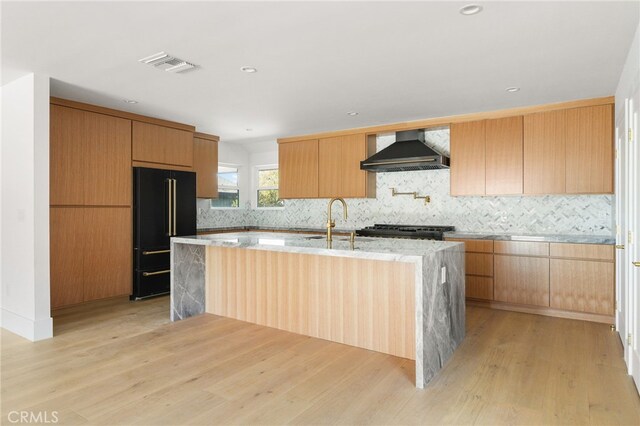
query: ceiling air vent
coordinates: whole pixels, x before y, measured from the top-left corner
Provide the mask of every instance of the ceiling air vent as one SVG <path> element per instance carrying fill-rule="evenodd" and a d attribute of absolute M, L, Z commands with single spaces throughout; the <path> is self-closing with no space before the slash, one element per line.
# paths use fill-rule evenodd
<path fill-rule="evenodd" d="M 138 61 L 145 64 L 150 65 L 168 72 L 179 73 L 196 68 L 196 65 L 170 55 L 165 52 L 160 52 L 141 59 Z"/>

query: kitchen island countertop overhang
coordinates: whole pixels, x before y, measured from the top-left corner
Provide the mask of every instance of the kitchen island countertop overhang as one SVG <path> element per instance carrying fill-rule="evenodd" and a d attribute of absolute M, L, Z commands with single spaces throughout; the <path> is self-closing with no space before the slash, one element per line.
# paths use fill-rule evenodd
<path fill-rule="evenodd" d="M 171 319 L 175 321 L 203 313 L 211 313 L 416 360 L 416 387 L 423 388 L 451 356 L 464 337 L 465 329 L 464 262 L 464 243 L 453 242 L 359 237 L 352 246 L 348 238 L 336 237 L 328 249 L 326 239 L 295 234 L 253 232 L 244 232 L 171 238 Z"/>

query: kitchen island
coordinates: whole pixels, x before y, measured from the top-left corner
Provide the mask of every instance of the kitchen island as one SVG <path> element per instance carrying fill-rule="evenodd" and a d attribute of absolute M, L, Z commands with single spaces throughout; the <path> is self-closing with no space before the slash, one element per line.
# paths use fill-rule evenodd
<path fill-rule="evenodd" d="M 348 238 L 336 237 L 329 248 L 324 237 L 282 233 L 244 232 L 171 238 L 171 319 L 175 321 L 204 313 L 215 314 L 415 360 L 416 364 L 416 387 L 423 388 L 451 356 L 464 337 L 465 329 L 464 263 L 464 244 L 453 242 L 375 238 L 359 238 L 352 244 Z"/>

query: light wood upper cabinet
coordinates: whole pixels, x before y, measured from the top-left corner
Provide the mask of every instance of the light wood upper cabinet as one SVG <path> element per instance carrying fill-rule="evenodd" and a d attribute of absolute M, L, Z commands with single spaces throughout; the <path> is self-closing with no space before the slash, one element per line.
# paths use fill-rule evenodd
<path fill-rule="evenodd" d="M 486 195 L 523 194 L 523 116 L 486 120 Z"/>
<path fill-rule="evenodd" d="M 194 152 L 193 169 L 196 173 L 196 194 L 197 198 L 218 198 L 218 184 L 217 180 L 218 164 L 218 141 L 211 138 L 198 137 L 196 133 L 194 137 L 194 144 L 193 148 Z"/>
<path fill-rule="evenodd" d="M 450 151 L 451 155 L 450 176 L 450 191 L 451 195 L 485 195 L 485 170 L 486 148 L 485 144 L 486 120 L 451 124 L 450 129 Z"/>
<path fill-rule="evenodd" d="M 350 135 L 333 137 L 319 140 L 319 198 L 345 197 L 375 197 L 375 174 L 360 170 L 360 162 L 363 161 L 375 152 L 375 141 L 368 143 L 367 139 L 365 134 Z"/>
<path fill-rule="evenodd" d="M 565 193 L 565 165 L 567 137 L 567 110 L 559 110 L 524 115 L 524 194 L 558 194 Z"/>
<path fill-rule="evenodd" d="M 132 189 L 131 164 L 131 121 L 126 119 L 51 104 L 50 165 L 50 205 L 93 205 L 97 206 L 112 205 L 130 206 Z"/>
<path fill-rule="evenodd" d="M 82 178 L 84 185 L 84 205 L 109 205 L 130 206 L 132 202 L 131 142 L 131 120 L 89 112 L 85 112 L 84 130 L 85 140 L 84 166 Z"/>
<path fill-rule="evenodd" d="M 567 110 L 566 176 L 566 193 L 613 193 L 613 165 L 614 159 L 613 120 L 613 105 L 601 105 Z"/>
<path fill-rule="evenodd" d="M 281 199 L 292 198 L 318 198 L 319 188 L 318 174 L 319 158 L 319 152 L 318 139 L 313 140 L 308 140 L 284 143 L 279 144 L 279 195 Z"/>
<path fill-rule="evenodd" d="M 193 132 L 143 122 L 133 121 L 133 137 L 132 141 L 133 149 L 133 160 L 142 162 L 166 164 L 190 167 L 193 165 Z"/>
<path fill-rule="evenodd" d="M 83 133 L 85 112 L 80 110 L 54 105 L 50 105 L 50 205 L 84 205 L 84 185 L 83 181 L 84 161 L 84 143 L 85 137 Z"/>

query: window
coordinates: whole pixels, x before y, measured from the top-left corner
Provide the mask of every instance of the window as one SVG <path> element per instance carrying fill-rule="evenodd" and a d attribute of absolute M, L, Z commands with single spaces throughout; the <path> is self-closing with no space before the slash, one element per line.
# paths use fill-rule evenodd
<path fill-rule="evenodd" d="M 236 208 L 240 207 L 238 176 L 238 167 L 232 167 L 219 165 L 218 170 L 218 184 L 219 198 L 211 200 L 211 208 Z"/>
<path fill-rule="evenodd" d="M 257 171 L 257 208 L 280 208 L 284 207 L 284 201 L 279 199 L 278 182 L 278 168 L 259 168 Z"/>

